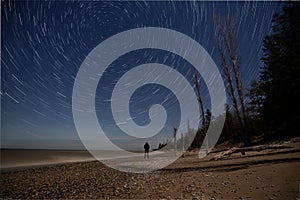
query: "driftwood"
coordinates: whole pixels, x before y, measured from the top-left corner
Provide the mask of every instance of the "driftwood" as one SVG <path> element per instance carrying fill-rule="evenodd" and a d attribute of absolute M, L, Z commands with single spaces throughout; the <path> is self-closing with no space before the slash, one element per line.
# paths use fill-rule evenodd
<path fill-rule="evenodd" d="M 291 148 L 293 147 L 289 146 L 274 144 L 276 145 L 262 145 L 247 147 L 240 148 L 234 147 L 226 151 L 222 152 L 218 154 L 209 160 L 218 160 L 222 159 L 227 156 L 236 153 L 241 153 L 241 155 L 245 155 L 246 153 L 246 151 L 260 151 L 270 149 L 280 149 Z"/>

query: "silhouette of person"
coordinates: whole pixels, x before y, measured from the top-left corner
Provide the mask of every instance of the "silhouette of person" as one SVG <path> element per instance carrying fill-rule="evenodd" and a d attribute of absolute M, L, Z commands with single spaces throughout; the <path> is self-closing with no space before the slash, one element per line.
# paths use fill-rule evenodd
<path fill-rule="evenodd" d="M 150 146 L 147 141 L 144 145 L 145 155 L 144 153 L 144 158 L 149 158 L 149 152 Z"/>

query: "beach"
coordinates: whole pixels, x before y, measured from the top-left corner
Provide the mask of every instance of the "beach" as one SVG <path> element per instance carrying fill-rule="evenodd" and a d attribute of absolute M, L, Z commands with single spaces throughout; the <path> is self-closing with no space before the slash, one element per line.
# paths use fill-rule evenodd
<path fill-rule="evenodd" d="M 90 161 L 71 163 L 58 164 L 18 170 L 8 170 L 1 173 L 1 186 L 0 193 L 2 198 L 25 199 L 23 198 L 38 199 L 44 198 L 81 199 L 181 199 L 294 199 L 299 198 L 300 174 L 300 139 L 293 139 L 293 140 L 279 142 L 287 148 L 246 152 L 245 156 L 238 153 L 230 155 L 218 160 L 211 159 L 225 150 L 221 148 L 215 150 L 206 157 L 202 159 L 198 159 L 198 151 L 194 150 L 186 153 L 184 158 L 180 158 L 172 164 L 160 170 L 149 173 L 129 173 L 123 172 L 110 168 L 98 161 Z"/>

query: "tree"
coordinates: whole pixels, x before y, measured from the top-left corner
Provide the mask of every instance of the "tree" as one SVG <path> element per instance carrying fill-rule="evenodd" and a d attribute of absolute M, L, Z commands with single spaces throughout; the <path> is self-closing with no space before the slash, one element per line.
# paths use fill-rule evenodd
<path fill-rule="evenodd" d="M 204 140 L 207 130 L 207 124 L 204 109 L 202 98 L 201 96 L 200 85 L 197 73 L 195 70 L 194 77 L 194 82 L 196 89 L 197 93 L 198 101 L 200 107 L 201 117 L 202 124 L 202 128 L 197 130 L 196 137 L 198 139 L 194 140 L 196 141 L 196 145 L 200 147 L 202 143 Z M 205 143 L 206 149 L 206 154 L 208 154 L 208 142 L 206 139 Z"/>
<path fill-rule="evenodd" d="M 240 57 L 236 43 L 235 38 L 236 31 L 236 27 L 235 22 L 231 17 L 214 16 L 215 30 L 215 39 L 217 48 L 220 55 L 221 62 L 223 71 L 223 75 L 227 84 L 227 92 L 232 102 L 238 122 L 240 127 L 242 139 L 244 141 L 245 145 L 249 145 L 250 141 L 248 133 L 246 132 L 247 122 L 247 116 L 245 103 L 244 98 L 242 82 L 240 75 Z M 238 108 L 241 107 L 241 109 Z"/>
<path fill-rule="evenodd" d="M 262 114 L 262 110 L 263 104 L 265 97 L 264 91 L 262 90 L 261 83 L 255 80 L 256 81 L 252 81 L 251 84 L 250 88 L 248 89 L 248 93 L 245 95 L 249 98 L 248 107 L 248 114 L 252 117 L 258 117 L 260 118 Z"/>
<path fill-rule="evenodd" d="M 275 14 L 273 17 L 272 34 L 265 37 L 263 44 L 263 57 L 260 59 L 263 61 L 264 65 L 261 72 L 261 88 L 265 94 L 265 98 L 263 102 L 262 111 L 262 115 L 265 122 L 269 127 L 275 128 L 279 132 L 283 131 L 293 135 L 299 133 L 299 129 L 297 125 L 300 119 L 300 106 L 298 98 L 300 95 L 300 20 L 300 2 L 289 2 L 283 9 L 282 14 Z"/>
<path fill-rule="evenodd" d="M 265 127 L 262 118 L 262 113 L 263 103 L 265 99 L 265 94 L 263 90 L 262 89 L 261 84 L 260 82 L 255 80 L 256 81 L 252 81 L 250 88 L 249 87 L 248 92 L 246 95 L 249 99 L 247 108 L 249 117 L 248 118 L 248 131 L 249 131 L 253 134 L 260 135 L 265 131 Z"/>
<path fill-rule="evenodd" d="M 211 120 L 212 114 L 210 110 L 211 109 L 206 109 L 205 114 L 205 115 L 206 129 L 209 125 Z"/>
<path fill-rule="evenodd" d="M 230 108 L 228 104 L 227 103 L 225 107 L 226 115 L 225 121 L 221 136 L 220 137 L 218 141 L 218 143 L 222 143 L 227 141 L 231 141 L 238 140 L 238 136 L 237 134 L 238 130 L 238 126 L 239 126 L 234 119 L 233 115 L 230 111 Z"/>
<path fill-rule="evenodd" d="M 196 89 L 197 93 L 197 97 L 200 108 L 202 123 L 202 127 L 204 130 L 205 133 L 206 129 L 206 121 L 204 109 L 202 98 L 201 94 L 199 81 L 198 76 L 196 71 L 195 70 L 194 77 L 194 82 Z"/>

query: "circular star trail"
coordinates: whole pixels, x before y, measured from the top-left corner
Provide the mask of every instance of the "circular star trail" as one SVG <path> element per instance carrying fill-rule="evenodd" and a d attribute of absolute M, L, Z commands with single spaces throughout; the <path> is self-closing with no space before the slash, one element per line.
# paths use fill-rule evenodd
<path fill-rule="evenodd" d="M 3 147 L 36 148 L 83 148 L 76 133 L 72 113 L 72 93 L 74 81 L 80 66 L 90 51 L 103 41 L 113 35 L 130 29 L 144 27 L 160 27 L 173 29 L 189 36 L 201 44 L 211 56 L 217 65 L 221 66 L 214 42 L 214 35 L 213 14 L 231 16 L 236 20 L 237 28 L 237 44 L 241 57 L 241 72 L 245 90 L 251 81 L 258 78 L 261 62 L 263 38 L 270 33 L 271 22 L 273 14 L 279 11 L 282 6 L 280 2 L 191 2 L 169 1 L 137 1 L 123 2 L 113 1 L 109 2 L 95 1 L 2 1 L 1 13 L 1 134 Z M 107 111 L 106 103 L 107 99 L 99 96 L 112 89 L 118 79 L 128 68 L 145 63 L 156 62 L 174 67 L 192 81 L 189 71 L 190 66 L 185 60 L 167 52 L 145 49 L 121 56 L 108 70 L 97 91 L 96 98 L 96 112 L 105 119 L 99 123 L 104 123 L 108 130 L 114 131 L 113 121 Z M 136 123 L 142 125 L 147 124 L 148 118 L 143 114 L 153 102 L 166 102 L 170 109 L 176 113 L 177 102 L 166 88 L 145 87 L 134 95 L 131 114 L 136 118 Z M 165 135 L 158 139 L 164 141 L 172 137 L 172 126 L 178 123 L 178 119 L 174 117 L 165 125 Z M 210 101 L 207 86 L 203 85 L 205 105 L 209 109 Z M 148 96 L 154 93 L 158 95 Z"/>

